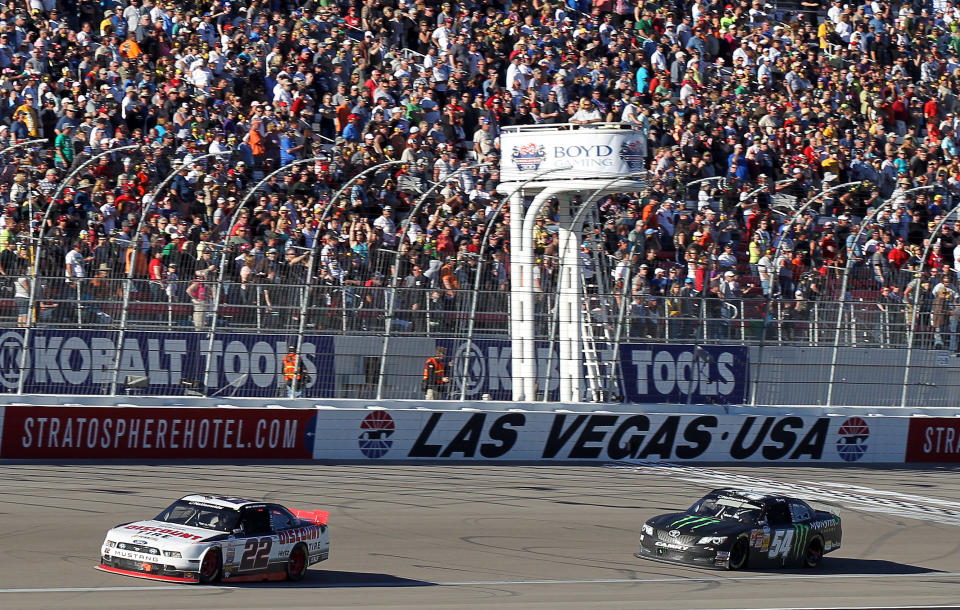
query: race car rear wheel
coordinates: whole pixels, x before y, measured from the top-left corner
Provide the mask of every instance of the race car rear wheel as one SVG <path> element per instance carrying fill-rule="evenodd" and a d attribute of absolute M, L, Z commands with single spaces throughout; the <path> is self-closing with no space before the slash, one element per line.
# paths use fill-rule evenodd
<path fill-rule="evenodd" d="M 299 581 L 305 576 L 308 564 L 308 559 L 306 547 L 301 544 L 294 547 L 291 551 L 288 559 L 286 571 L 288 580 L 293 581 Z"/>
<path fill-rule="evenodd" d="M 730 553 L 728 568 L 731 570 L 740 570 L 746 568 L 748 562 L 749 550 L 749 545 L 746 538 L 739 538 L 734 544 Z"/>
<path fill-rule="evenodd" d="M 819 566 L 823 556 L 823 544 L 821 538 L 813 538 L 808 544 L 804 554 L 803 567 L 808 568 L 815 568 Z"/>
<path fill-rule="evenodd" d="M 219 549 L 215 548 L 209 550 L 202 559 L 199 571 L 199 583 L 207 583 L 216 582 L 221 577 L 222 563 L 222 557 Z"/>

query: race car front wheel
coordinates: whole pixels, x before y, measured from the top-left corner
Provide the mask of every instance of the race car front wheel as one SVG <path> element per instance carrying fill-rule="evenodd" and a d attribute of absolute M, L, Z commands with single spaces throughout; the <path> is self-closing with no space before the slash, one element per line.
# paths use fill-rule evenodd
<path fill-rule="evenodd" d="M 307 569 L 308 561 L 306 547 L 301 544 L 294 547 L 291 551 L 288 559 L 286 571 L 288 580 L 293 581 L 299 581 L 304 577 Z"/>
<path fill-rule="evenodd" d="M 808 544 L 804 555 L 803 566 L 806 568 L 815 568 L 819 566 L 823 556 L 823 544 L 820 538 L 813 538 Z"/>
<path fill-rule="evenodd" d="M 204 584 L 215 582 L 221 577 L 222 561 L 221 555 L 219 549 L 215 548 L 209 550 L 202 559 L 199 571 L 199 582 Z"/>
<path fill-rule="evenodd" d="M 743 538 L 739 538 L 734 544 L 731 550 L 729 560 L 728 566 L 730 570 L 739 570 L 744 569 L 747 565 L 749 553 L 749 547 L 747 539 Z"/>

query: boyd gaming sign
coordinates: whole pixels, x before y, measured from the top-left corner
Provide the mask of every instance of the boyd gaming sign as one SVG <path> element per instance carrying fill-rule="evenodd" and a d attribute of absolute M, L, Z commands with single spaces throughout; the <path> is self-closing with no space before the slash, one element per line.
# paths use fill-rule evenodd
<path fill-rule="evenodd" d="M 501 145 L 505 153 L 501 167 L 501 182 L 527 180 L 535 173 L 552 168 L 568 168 L 566 177 L 579 176 L 590 178 L 613 178 L 630 173 L 643 166 L 638 161 L 643 147 L 636 142 L 642 136 L 639 132 L 631 130 L 605 130 L 581 129 L 574 132 L 566 130 L 561 131 L 539 130 L 534 133 L 521 130 L 505 130 L 501 135 Z"/>

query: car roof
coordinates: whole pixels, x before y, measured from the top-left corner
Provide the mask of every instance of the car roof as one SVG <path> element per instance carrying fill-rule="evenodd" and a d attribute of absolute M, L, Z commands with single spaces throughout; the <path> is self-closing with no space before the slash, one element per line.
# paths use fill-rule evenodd
<path fill-rule="evenodd" d="M 262 505 L 266 504 L 265 502 L 240 498 L 201 494 L 194 494 L 182 497 L 181 500 L 191 502 L 200 502 L 224 508 L 227 508 L 236 510 L 248 505 Z"/>
<path fill-rule="evenodd" d="M 745 501 L 758 502 L 767 502 L 777 500 L 791 501 L 796 499 L 779 494 L 769 494 L 748 489 L 728 488 L 718 488 L 709 493 L 720 495 L 732 496 L 744 499 Z"/>

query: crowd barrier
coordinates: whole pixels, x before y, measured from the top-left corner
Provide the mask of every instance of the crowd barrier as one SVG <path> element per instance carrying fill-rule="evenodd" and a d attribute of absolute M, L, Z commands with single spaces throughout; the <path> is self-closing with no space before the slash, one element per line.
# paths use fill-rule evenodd
<path fill-rule="evenodd" d="M 49 395 L 76 402 L 76 397 L 212 397 L 282 399 L 287 393 L 281 361 L 291 345 L 298 346 L 309 377 L 301 393 L 306 399 L 417 400 L 425 397 L 421 385 L 425 360 L 445 346 L 450 383 L 443 398 L 466 401 L 513 401 L 514 371 L 511 340 L 503 339 L 475 339 L 399 336 L 384 350 L 384 337 L 306 334 L 216 332 L 84 330 L 43 328 L 26 335 L 22 329 L 0 330 L 0 393 L 16 403 L 37 395 Z M 583 399 L 613 410 L 637 409 L 629 404 L 796 405 L 950 408 L 956 404 L 960 359 L 943 350 L 909 350 L 888 345 L 869 350 L 848 346 L 749 346 L 726 343 L 698 344 L 687 341 L 670 342 L 593 342 L 601 368 L 584 367 L 585 390 Z M 536 399 L 545 405 L 559 401 L 561 354 L 549 341 L 537 341 Z"/>
<path fill-rule="evenodd" d="M 854 415 L 676 414 L 543 412 L 514 409 L 504 411 L 401 409 L 342 409 L 13 406 L 0 407 L 0 459 L 175 460 L 179 459 L 377 461 L 562 462 L 603 461 L 657 461 L 701 463 L 882 464 L 960 462 L 960 417 L 895 417 Z"/>

